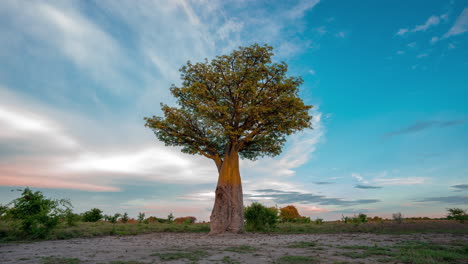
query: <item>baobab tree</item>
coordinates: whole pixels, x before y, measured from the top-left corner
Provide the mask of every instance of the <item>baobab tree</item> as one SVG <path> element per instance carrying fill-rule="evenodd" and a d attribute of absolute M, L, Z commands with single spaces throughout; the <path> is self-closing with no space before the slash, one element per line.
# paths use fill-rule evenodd
<path fill-rule="evenodd" d="M 146 119 L 146 126 L 152 129 L 159 140 L 170 146 L 182 146 L 181 152 L 192 154 L 199 154 L 213 160 L 218 170 L 218 179 L 215 195 L 215 201 L 210 220 L 211 234 L 230 232 L 238 233 L 243 231 L 244 220 L 242 187 L 239 169 L 239 157 L 254 160 L 259 157 L 279 155 L 286 140 L 286 136 L 306 128 L 310 128 L 312 119 L 308 110 L 313 106 L 305 105 L 302 99 L 298 97 L 298 88 L 304 81 L 299 77 L 290 77 L 286 75 L 288 67 L 286 63 L 273 63 L 271 59 L 273 55 L 272 46 L 255 44 L 247 47 L 240 47 L 229 55 L 217 56 L 214 60 L 192 64 L 190 61 L 180 69 L 182 82 L 180 87 L 174 85 L 169 89 L 180 107 L 171 107 L 161 103 L 164 117 L 154 116 Z"/>

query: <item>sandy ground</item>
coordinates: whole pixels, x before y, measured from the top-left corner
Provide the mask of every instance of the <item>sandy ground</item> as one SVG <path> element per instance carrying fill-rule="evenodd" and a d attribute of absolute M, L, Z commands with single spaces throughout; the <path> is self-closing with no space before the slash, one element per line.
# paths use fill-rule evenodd
<path fill-rule="evenodd" d="M 194 233 L 154 233 L 134 236 L 86 238 L 14 244 L 0 244 L 0 263 L 44 263 L 42 257 L 77 258 L 83 263 L 109 263 L 113 261 L 122 261 L 114 263 L 133 263 L 127 261 L 135 261 L 139 263 L 193 263 L 187 259 L 163 261 L 155 254 L 172 252 L 181 253 L 188 253 L 200 250 L 208 253 L 195 263 L 275 263 L 280 257 L 288 255 L 295 256 L 311 256 L 319 259 L 321 263 L 338 263 L 343 260 L 347 263 L 378 263 L 378 257 L 373 257 L 362 259 L 351 259 L 340 254 L 349 250 L 337 248 L 344 245 L 390 246 L 403 241 L 430 241 L 442 244 L 448 244 L 454 242 L 468 243 L 468 235 L 432 234 L 397 235 L 355 234 L 305 234 L 283 235 L 253 234 L 210 236 Z M 288 248 L 293 242 L 316 242 L 316 246 L 308 248 Z M 256 248 L 251 252 L 235 252 L 229 251 L 229 247 L 243 246 L 247 245 Z"/>

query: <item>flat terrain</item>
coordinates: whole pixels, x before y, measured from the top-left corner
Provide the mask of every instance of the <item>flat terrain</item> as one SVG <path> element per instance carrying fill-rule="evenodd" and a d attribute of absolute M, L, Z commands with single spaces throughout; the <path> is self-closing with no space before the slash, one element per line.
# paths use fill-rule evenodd
<path fill-rule="evenodd" d="M 58 264 L 91 263 L 127 264 L 148 263 L 341 263 L 468 263 L 468 234 L 401 234 L 397 235 L 364 233 L 348 234 L 253 234 L 209 236 L 205 233 L 152 233 L 132 236 L 110 236 L 91 238 L 77 238 L 65 240 L 55 240 L 26 243 L 8 243 L 0 244 L 0 263 L 8 264 L 17 263 L 25 264 L 30 263 Z"/>

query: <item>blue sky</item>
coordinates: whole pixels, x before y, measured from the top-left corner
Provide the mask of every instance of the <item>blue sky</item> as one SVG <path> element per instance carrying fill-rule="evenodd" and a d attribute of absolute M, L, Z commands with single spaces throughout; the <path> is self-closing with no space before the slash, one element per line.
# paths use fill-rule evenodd
<path fill-rule="evenodd" d="M 128 212 L 135 217 L 139 211 L 162 217 L 172 212 L 177 216 L 193 215 L 207 221 L 212 207 L 217 176 L 214 163 L 203 157 L 183 154 L 177 148 L 165 147 L 144 125 L 143 117 L 160 114 L 159 103 L 175 104 L 169 93 L 170 84 L 179 84 L 178 69 L 188 60 L 195 62 L 230 52 L 236 47 L 266 42 L 275 48 L 275 60 L 288 62 L 290 75 L 304 77 L 300 97 L 313 106 L 314 129 L 291 136 L 280 157 L 240 162 L 246 204 L 255 201 L 278 206 L 295 204 L 303 215 L 333 219 L 358 212 L 389 217 L 392 213 L 401 212 L 406 216 L 442 216 L 448 207 L 465 207 L 468 202 L 468 110 L 466 106 L 468 84 L 468 6 L 465 1 L 340 1 L 326 0 L 268 1 L 209 1 L 205 0 L 149 1 L 104 1 L 1 1 L 0 11 L 0 203 L 4 204 L 19 196 L 18 187 L 30 186 L 51 197 L 70 198 L 78 213 L 97 206 L 107 213 Z"/>

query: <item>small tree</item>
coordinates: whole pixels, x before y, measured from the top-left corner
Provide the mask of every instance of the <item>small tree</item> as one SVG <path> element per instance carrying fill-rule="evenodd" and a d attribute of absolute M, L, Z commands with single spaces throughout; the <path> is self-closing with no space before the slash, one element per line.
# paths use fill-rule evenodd
<path fill-rule="evenodd" d="M 172 211 L 167 217 L 167 221 L 168 223 L 172 223 L 174 219 L 174 217 L 172 213 Z"/>
<path fill-rule="evenodd" d="M 301 217 L 296 207 L 292 205 L 289 205 L 280 209 L 280 217 L 283 222 L 292 222 Z"/>
<path fill-rule="evenodd" d="M 138 221 L 139 223 L 143 223 L 145 219 L 145 213 L 144 212 L 140 212 L 138 215 Z"/>
<path fill-rule="evenodd" d="M 64 216 L 65 211 L 71 207 L 71 203 L 67 200 L 60 200 L 48 199 L 39 191 L 34 192 L 27 187 L 22 193 L 21 197 L 12 201 L 12 207 L 7 212 L 8 216 L 20 222 L 20 228 L 25 234 L 34 238 L 44 238 L 58 225 L 60 217 Z"/>
<path fill-rule="evenodd" d="M 239 169 L 239 157 L 254 160 L 258 157 L 279 155 L 287 136 L 304 129 L 311 127 L 311 117 L 308 112 L 312 106 L 306 105 L 298 95 L 298 88 L 304 81 L 299 77 L 290 77 L 286 75 L 288 67 L 286 63 L 272 63 L 272 47 L 255 44 L 248 47 L 241 47 L 228 55 L 219 56 L 212 60 L 194 64 L 189 62 L 180 69 L 182 81 L 180 88 L 174 85 L 170 89 L 172 94 L 177 100 L 179 107 L 162 106 L 164 117 L 154 116 L 146 119 L 146 126 L 152 129 L 159 140 L 170 146 L 181 146 L 184 153 L 202 155 L 214 161 L 218 171 L 218 181 L 215 193 L 215 201 L 210 219 L 211 234 L 230 232 L 238 233 L 243 231 L 244 219 L 242 184 Z"/>
<path fill-rule="evenodd" d="M 402 214 L 400 213 L 402 212 L 397 212 L 399 213 L 393 213 L 392 216 L 393 220 L 398 223 L 400 224 L 402 223 L 404 218 Z"/>
<path fill-rule="evenodd" d="M 460 208 L 448 208 L 447 210 L 448 212 L 447 219 L 452 220 L 456 220 L 462 222 L 460 223 L 464 223 L 464 221 L 468 221 L 468 214 L 465 212 L 467 211 Z"/>
<path fill-rule="evenodd" d="M 125 212 L 122 216 L 122 218 L 120 219 L 122 223 L 126 223 L 130 220 L 129 219 L 127 212 Z"/>
<path fill-rule="evenodd" d="M 103 217 L 102 212 L 103 211 L 97 208 L 94 208 L 84 213 L 83 214 L 82 218 L 84 222 L 96 222 L 102 219 Z"/>

